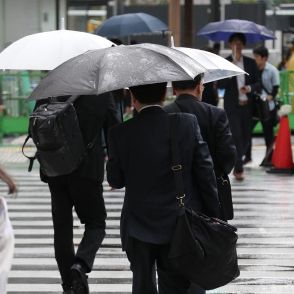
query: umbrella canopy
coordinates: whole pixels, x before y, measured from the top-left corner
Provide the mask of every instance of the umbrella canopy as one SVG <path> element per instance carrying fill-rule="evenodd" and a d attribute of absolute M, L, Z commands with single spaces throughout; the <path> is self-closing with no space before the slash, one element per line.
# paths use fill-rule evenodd
<path fill-rule="evenodd" d="M 31 94 L 30 99 L 40 99 L 50 97 L 55 97 L 65 95 L 80 95 L 101 94 L 101 93 L 132 86 L 179 80 L 185 80 L 192 79 L 197 75 L 204 72 L 205 69 L 185 54 L 175 49 L 159 45 L 151 44 L 141 44 L 137 45 L 121 46 L 89 51 L 71 59 L 50 72 L 40 83 Z"/>
<path fill-rule="evenodd" d="M 92 34 L 82 32 L 67 30 L 58 30 L 54 31 L 44 32 L 26 36 L 13 43 L 0 53 L 0 69 L 31 70 L 52 70 L 67 60 L 73 57 L 83 53 L 89 50 L 110 47 L 115 44 L 105 38 Z"/>
<path fill-rule="evenodd" d="M 242 74 L 247 74 L 242 69 L 220 56 L 203 50 L 189 48 L 181 47 L 174 47 L 175 49 L 180 51 L 186 54 L 206 69 L 204 73 L 204 83 L 218 80 Z"/>
<path fill-rule="evenodd" d="M 263 26 L 250 21 L 237 19 L 232 19 L 228 20 L 221 21 L 208 23 L 207 25 L 200 29 L 197 35 L 204 36 L 213 41 L 228 41 L 229 37 L 234 33 L 243 33 L 246 37 L 247 41 L 251 43 L 272 39 L 275 39 L 274 33 Z"/>
<path fill-rule="evenodd" d="M 102 25 L 97 29 L 95 33 L 101 36 L 107 37 L 109 38 L 130 36 L 130 35 L 147 33 L 151 33 L 168 30 L 167 25 L 157 18 L 151 15 L 144 13 L 129 13 L 127 14 L 117 15 L 111 17 L 102 23 Z"/>

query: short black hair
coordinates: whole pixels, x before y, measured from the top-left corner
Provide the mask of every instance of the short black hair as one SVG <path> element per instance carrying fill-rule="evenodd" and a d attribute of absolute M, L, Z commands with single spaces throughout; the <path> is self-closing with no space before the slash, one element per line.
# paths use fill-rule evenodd
<path fill-rule="evenodd" d="M 157 103 L 161 102 L 164 98 L 165 97 L 167 82 L 162 82 L 164 83 L 158 83 L 150 84 L 135 86 L 129 88 L 131 92 L 138 101 L 143 104 L 148 104 Z"/>
<path fill-rule="evenodd" d="M 260 46 L 253 49 L 253 54 L 258 55 L 262 57 L 267 57 L 269 56 L 269 52 L 267 48 L 264 46 Z"/>
<path fill-rule="evenodd" d="M 195 89 L 197 85 L 199 85 L 201 81 L 203 78 L 204 74 L 202 73 L 200 74 L 199 74 L 192 80 L 174 81 L 172 83 L 173 88 L 176 89 L 180 90 Z"/>
<path fill-rule="evenodd" d="M 234 33 L 230 35 L 228 42 L 231 43 L 234 39 L 238 39 L 242 42 L 245 47 L 246 43 L 246 36 L 242 33 Z"/>

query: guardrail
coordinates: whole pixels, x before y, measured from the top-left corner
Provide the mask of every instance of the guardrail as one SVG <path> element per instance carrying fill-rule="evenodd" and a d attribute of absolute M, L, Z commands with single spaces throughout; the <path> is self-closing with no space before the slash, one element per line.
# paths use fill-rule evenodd
<path fill-rule="evenodd" d="M 4 72 L 0 72 L 0 140 L 1 142 L 3 135 L 12 134 L 23 134 L 27 132 L 28 124 L 28 118 L 34 106 L 35 102 L 27 99 L 33 89 L 39 82 L 44 75 L 44 73 L 35 71 L 33 72 L 26 71 L 8 72 L 2 71 Z"/>
<path fill-rule="evenodd" d="M 8 72 L 2 71 L 0 74 L 0 105 L 2 104 L 2 107 L 0 106 L 0 142 L 3 135 L 12 134 L 23 134 L 27 133 L 28 123 L 28 117 L 34 106 L 34 101 L 28 101 L 27 98 L 45 74 L 40 71 L 22 71 Z M 278 97 L 282 104 L 292 104 L 292 113 L 290 118 L 291 124 L 291 129 L 294 130 L 294 71 L 282 71 L 280 74 L 281 82 Z M 258 125 L 254 131 L 256 133 L 261 133 L 262 131 L 261 126 Z"/>

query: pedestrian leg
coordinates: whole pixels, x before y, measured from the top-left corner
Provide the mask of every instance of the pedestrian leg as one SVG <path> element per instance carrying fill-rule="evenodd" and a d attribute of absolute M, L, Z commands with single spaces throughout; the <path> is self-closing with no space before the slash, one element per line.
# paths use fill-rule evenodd
<path fill-rule="evenodd" d="M 71 275 L 70 268 L 74 261 L 75 256 L 73 240 L 73 221 L 72 210 L 73 204 L 70 199 L 69 192 L 66 187 L 66 177 L 58 177 L 54 178 L 50 178 L 48 182 L 51 195 L 52 215 L 54 231 L 54 243 L 55 257 L 61 276 L 64 290 L 68 290 L 71 286 Z"/>
<path fill-rule="evenodd" d="M 156 254 L 156 245 L 143 242 L 136 239 L 132 238 L 132 245 L 131 249 L 127 249 L 126 253 L 131 265 L 130 265 L 133 275 L 132 294 L 157 294 L 156 281 L 154 278 L 154 270 Z"/>

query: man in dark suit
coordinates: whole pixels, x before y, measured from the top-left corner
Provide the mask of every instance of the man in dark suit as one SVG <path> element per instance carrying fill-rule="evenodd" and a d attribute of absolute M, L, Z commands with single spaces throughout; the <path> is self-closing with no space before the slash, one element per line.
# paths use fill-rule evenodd
<path fill-rule="evenodd" d="M 199 124 L 202 137 L 207 143 L 214 165 L 214 170 L 216 175 L 218 187 L 222 185 L 224 180 L 227 180 L 228 192 L 221 196 L 222 189 L 218 189 L 218 193 L 221 204 L 221 218 L 225 220 L 232 219 L 233 215 L 232 197 L 230 193 L 230 186 L 228 176 L 227 176 L 231 171 L 235 163 L 236 153 L 236 148 L 233 142 L 228 120 L 224 110 L 203 102 L 201 102 L 202 97 L 202 93 L 204 89 L 203 82 L 203 76 L 201 73 L 192 80 L 172 82 L 173 89 L 177 97 L 175 101 L 164 108 L 167 112 L 172 113 L 179 112 L 190 113 L 196 115 Z M 206 292 L 193 285 L 189 293 L 198 294 Z"/>
<path fill-rule="evenodd" d="M 249 75 L 238 75 L 240 76 L 225 79 L 218 82 L 218 88 L 225 88 L 224 101 L 224 107 L 227 113 L 233 137 L 237 150 L 237 158 L 234 170 L 234 175 L 236 179 L 242 181 L 244 178 L 244 172 L 242 158 L 246 151 L 250 141 L 251 133 L 252 109 L 253 94 L 260 89 L 260 86 L 257 65 L 253 59 L 242 55 L 242 50 L 246 43 L 246 38 L 244 34 L 239 33 L 235 33 L 230 36 L 229 41 L 230 48 L 232 49 L 232 54 L 227 59 L 244 70 Z"/>
<path fill-rule="evenodd" d="M 121 220 L 121 236 L 123 248 L 127 254 L 133 274 L 133 294 L 153 294 L 157 293 L 156 285 L 153 273 L 155 263 L 157 264 L 159 293 L 164 294 L 186 294 L 191 283 L 170 270 L 167 254 L 177 216 L 178 209 L 174 179 L 171 167 L 169 124 L 169 115 L 160 107 L 166 92 L 166 83 L 139 86 L 130 88 L 134 106 L 138 112 L 137 116 L 118 126 L 111 129 L 109 135 L 109 160 L 107 164 L 107 180 L 112 187 L 119 188 L 125 187 L 126 191 Z M 182 157 L 186 195 L 185 200 L 185 206 L 190 207 L 194 201 L 194 208 L 211 216 L 218 216 L 220 212 L 216 186 L 216 182 L 211 159 L 207 145 L 202 139 L 196 117 L 188 114 L 178 114 L 179 120 L 177 126 L 176 135 Z"/>
<path fill-rule="evenodd" d="M 173 89 L 177 97 L 174 103 L 165 106 L 165 110 L 170 113 L 180 112 L 189 113 L 196 115 L 199 124 L 202 137 L 207 143 L 214 165 L 214 169 L 217 179 L 228 175 L 234 166 L 236 157 L 236 150 L 231 133 L 227 116 L 224 110 L 203 102 L 201 102 L 202 97 L 202 93 L 204 89 L 203 80 L 203 74 L 199 74 L 194 80 L 172 82 Z M 226 211 L 231 208 L 226 208 L 222 213 L 222 219 L 226 220 L 231 219 L 232 211 Z"/>
<path fill-rule="evenodd" d="M 89 293 L 87 278 L 86 273 L 90 272 L 92 268 L 96 253 L 100 246 L 105 236 L 105 226 L 106 212 L 104 203 L 102 183 L 104 178 L 104 151 L 101 140 L 103 128 L 106 134 L 109 127 L 119 123 L 118 116 L 113 99 L 107 94 L 103 94 L 99 96 L 80 96 L 74 103 L 85 145 L 92 143 L 92 148 L 88 148 L 87 152 L 80 165 L 75 171 L 67 175 L 53 177 L 49 177 L 41 174 L 41 179 L 48 183 L 51 194 L 52 212 L 54 231 L 54 242 L 55 256 L 61 276 L 64 293 L 71 294 L 84 294 Z M 73 239 L 73 221 L 72 208 L 74 207 L 78 217 L 85 227 L 84 235 L 75 254 Z M 68 98 L 64 96 L 63 100 Z"/>

